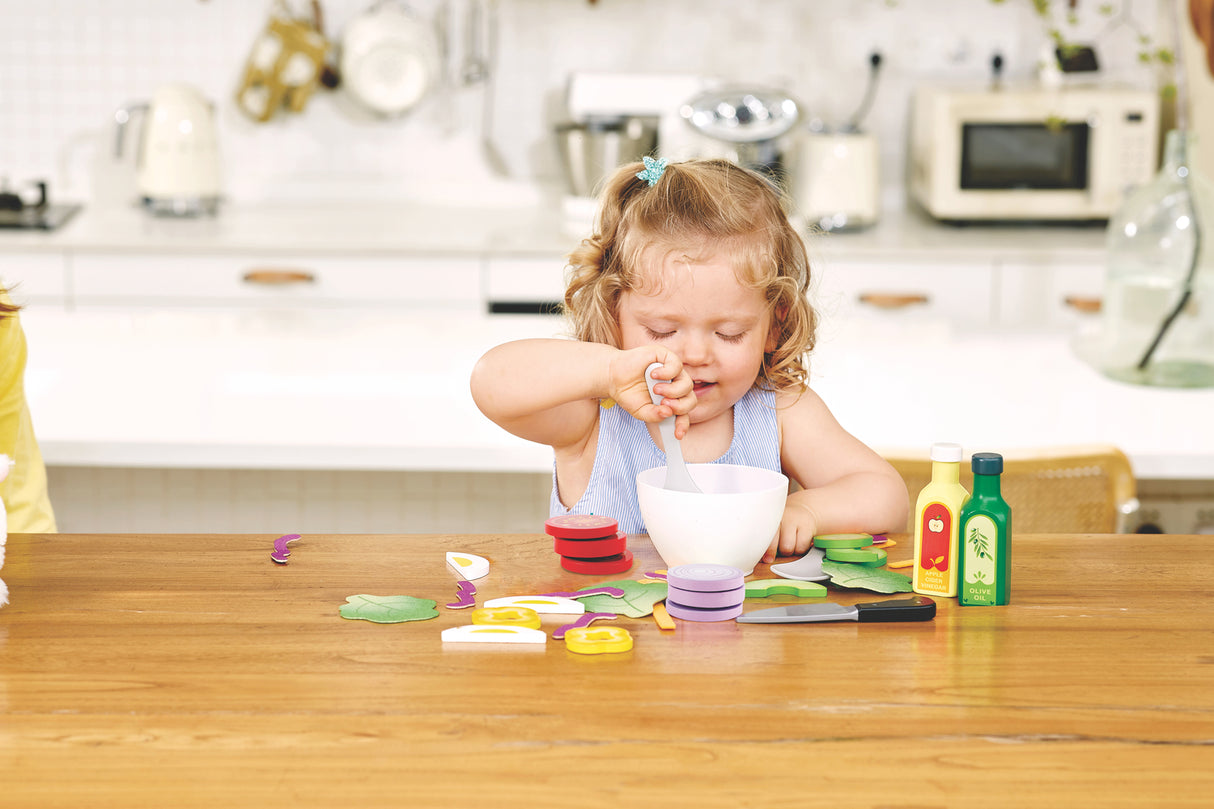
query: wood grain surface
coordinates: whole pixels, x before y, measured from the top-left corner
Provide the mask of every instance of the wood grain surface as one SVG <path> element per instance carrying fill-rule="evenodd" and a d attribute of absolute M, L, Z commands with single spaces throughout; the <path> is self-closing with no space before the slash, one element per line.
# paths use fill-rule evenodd
<path fill-rule="evenodd" d="M 1208 536 L 1028 535 L 1014 539 L 1012 604 L 999 608 L 963 608 L 939 598 L 937 619 L 921 624 L 751 625 L 679 622 L 676 632 L 663 632 L 649 619 L 615 619 L 635 636 L 634 650 L 618 655 L 578 656 L 553 639 L 541 647 L 442 644 L 440 630 L 469 622 L 469 611 L 444 608 L 456 598 L 457 577 L 444 563 L 448 549 L 480 554 L 493 563 L 476 599 L 577 589 L 624 576 L 589 577 L 562 571 L 548 536 L 303 536 L 284 566 L 270 561 L 274 535 L 10 535 L 4 569 L 12 603 L 0 612 L 0 807 L 387 806 L 428 807 L 661 807 L 1210 806 L 1214 791 L 1214 641 Z M 434 598 L 440 615 L 428 621 L 384 625 L 344 619 L 337 612 L 347 596 L 361 593 Z M 638 559 L 628 578 L 663 566 L 646 538 L 628 543 Z M 831 587 L 830 601 L 853 603 L 890 597 Z M 748 610 L 799 600 L 778 596 L 747 601 Z M 890 560 L 910 556 L 909 540 L 902 536 Z M 568 619 L 545 615 L 548 634 Z"/>

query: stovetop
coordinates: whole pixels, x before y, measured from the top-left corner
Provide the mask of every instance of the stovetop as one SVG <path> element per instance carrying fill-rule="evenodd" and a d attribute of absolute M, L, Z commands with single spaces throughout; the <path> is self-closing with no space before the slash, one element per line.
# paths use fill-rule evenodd
<path fill-rule="evenodd" d="M 42 207 L 28 207 L 18 211 L 0 210 L 0 228 L 5 229 L 38 230 L 52 231 L 61 226 L 80 210 L 83 206 L 76 204 L 50 205 Z"/>
<path fill-rule="evenodd" d="M 48 197 L 47 184 L 43 181 L 32 182 L 38 189 L 38 199 L 31 203 L 21 195 L 5 187 L 0 189 L 0 229 L 44 230 L 48 231 L 57 229 L 83 208 L 78 204 L 50 204 Z"/>

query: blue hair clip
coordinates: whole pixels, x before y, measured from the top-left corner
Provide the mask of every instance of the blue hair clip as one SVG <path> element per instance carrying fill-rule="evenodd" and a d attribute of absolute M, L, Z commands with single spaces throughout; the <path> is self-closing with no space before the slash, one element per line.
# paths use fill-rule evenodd
<path fill-rule="evenodd" d="M 646 181 L 649 187 L 653 187 L 662 176 L 667 166 L 667 160 L 664 158 L 652 158 L 644 155 L 643 160 L 645 169 L 635 175 L 639 179 Z"/>

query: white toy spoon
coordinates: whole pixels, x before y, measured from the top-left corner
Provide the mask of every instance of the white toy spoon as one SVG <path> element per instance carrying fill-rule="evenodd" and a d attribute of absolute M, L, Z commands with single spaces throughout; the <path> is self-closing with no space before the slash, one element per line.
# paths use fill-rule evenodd
<path fill-rule="evenodd" d="M 772 565 L 769 570 L 774 574 L 787 579 L 807 581 L 825 581 L 831 577 L 822 570 L 822 561 L 824 557 L 824 552 L 821 548 L 813 547 L 806 555 L 801 558 L 790 562 Z"/>
<path fill-rule="evenodd" d="M 667 458 L 667 471 L 664 489 L 694 493 L 703 493 L 692 478 L 683 457 L 680 443 L 675 436 L 675 417 L 672 415 L 658 424 Z M 654 386 L 659 380 L 654 379 L 651 374 L 656 368 L 661 368 L 663 364 L 655 362 L 649 365 L 645 372 L 646 383 L 654 405 L 660 405 L 663 396 L 654 392 Z"/>

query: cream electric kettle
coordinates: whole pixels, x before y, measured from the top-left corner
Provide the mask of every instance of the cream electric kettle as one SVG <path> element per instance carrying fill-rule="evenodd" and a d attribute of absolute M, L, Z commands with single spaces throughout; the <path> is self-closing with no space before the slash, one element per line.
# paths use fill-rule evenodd
<path fill-rule="evenodd" d="M 149 103 L 128 105 L 115 112 L 117 130 L 116 147 L 118 158 L 122 157 L 125 132 L 133 113 L 142 112 L 143 118 L 135 156 L 136 188 L 143 204 L 154 214 L 172 216 L 194 216 L 216 213 L 220 197 L 221 176 L 214 106 L 194 87 L 182 83 L 160 86 Z"/>

